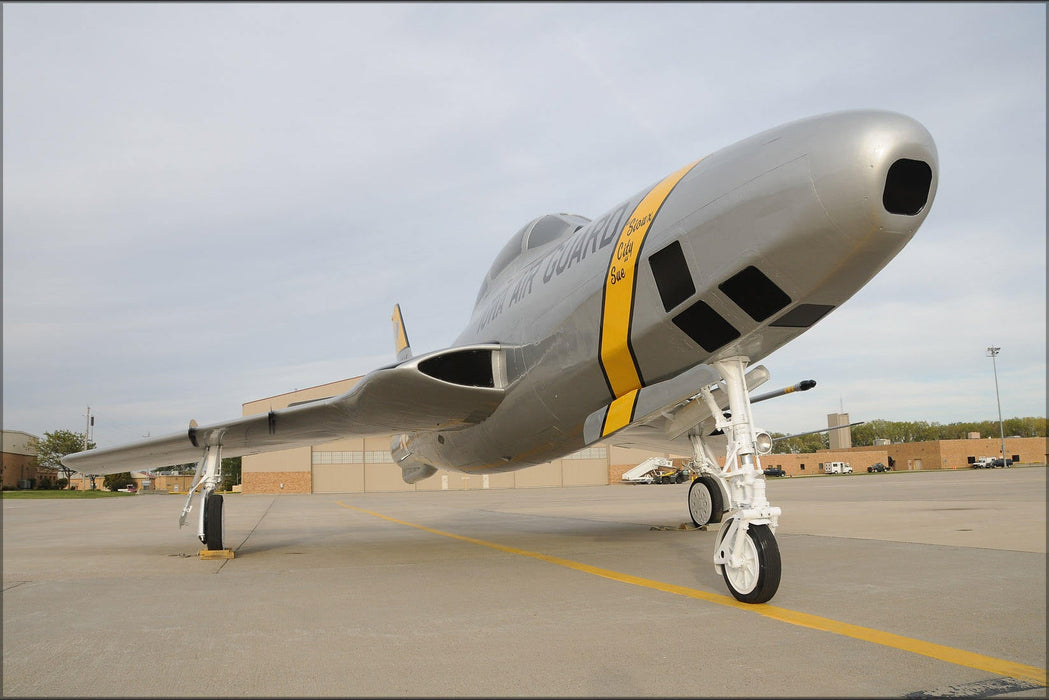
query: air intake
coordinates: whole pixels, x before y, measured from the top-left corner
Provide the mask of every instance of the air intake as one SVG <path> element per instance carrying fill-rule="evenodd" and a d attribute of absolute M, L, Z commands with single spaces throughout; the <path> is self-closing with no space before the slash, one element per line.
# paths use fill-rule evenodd
<path fill-rule="evenodd" d="M 439 380 L 463 386 L 492 388 L 495 386 L 492 363 L 492 350 L 468 349 L 447 352 L 421 361 L 417 367 L 422 373 Z"/>
<path fill-rule="evenodd" d="M 890 213 L 912 216 L 918 214 L 927 204 L 932 177 L 931 167 L 923 161 L 907 159 L 899 159 L 891 165 L 887 173 L 883 196 L 883 207 Z"/>

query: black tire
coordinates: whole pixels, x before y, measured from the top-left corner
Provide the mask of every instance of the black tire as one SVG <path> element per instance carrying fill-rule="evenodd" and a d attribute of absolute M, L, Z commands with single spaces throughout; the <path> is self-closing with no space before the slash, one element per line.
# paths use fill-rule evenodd
<path fill-rule="evenodd" d="M 665 484 L 663 485 L 669 484 L 671 483 L 671 479 L 668 475 L 664 475 L 660 477 L 660 484 Z"/>
<path fill-rule="evenodd" d="M 204 506 L 204 542 L 209 550 L 223 550 L 223 496 L 212 494 L 207 497 Z"/>
<path fill-rule="evenodd" d="M 749 525 L 747 533 L 749 554 L 751 558 L 751 565 L 747 570 L 730 573 L 730 568 L 726 565 L 722 565 L 722 573 L 726 584 L 734 597 L 741 602 L 752 604 L 765 603 L 776 594 L 781 578 L 781 557 L 775 537 L 768 525 Z M 753 569 L 755 564 L 758 572 L 755 578 Z"/>
<path fill-rule="evenodd" d="M 689 489 L 688 500 L 688 507 L 690 516 L 694 524 L 698 527 L 711 523 L 721 523 L 724 511 L 724 499 L 716 478 L 709 476 L 700 476 L 692 482 Z"/>

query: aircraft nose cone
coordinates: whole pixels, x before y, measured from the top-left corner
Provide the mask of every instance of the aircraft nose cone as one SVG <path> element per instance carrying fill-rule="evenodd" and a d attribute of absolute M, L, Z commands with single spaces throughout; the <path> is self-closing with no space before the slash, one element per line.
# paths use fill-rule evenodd
<path fill-rule="evenodd" d="M 873 230 L 910 236 L 916 231 L 929 212 L 938 185 L 938 159 L 935 145 L 929 132 L 916 120 L 898 113 L 869 111 L 842 114 L 824 124 L 829 133 L 821 141 L 821 147 L 809 154 L 814 185 L 827 214 L 843 235 L 866 235 Z"/>

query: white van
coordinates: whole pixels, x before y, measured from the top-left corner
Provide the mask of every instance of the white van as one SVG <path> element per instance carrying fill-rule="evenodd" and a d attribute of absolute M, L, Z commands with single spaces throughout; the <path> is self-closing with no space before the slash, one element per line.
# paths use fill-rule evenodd
<path fill-rule="evenodd" d="M 853 471 L 851 467 L 848 463 L 840 461 L 831 461 L 823 464 L 823 471 L 828 474 L 843 474 L 852 473 Z"/>

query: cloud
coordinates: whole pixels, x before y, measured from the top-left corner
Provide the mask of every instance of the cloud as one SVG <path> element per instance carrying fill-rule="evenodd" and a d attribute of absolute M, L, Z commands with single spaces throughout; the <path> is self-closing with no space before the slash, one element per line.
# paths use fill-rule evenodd
<path fill-rule="evenodd" d="M 766 360 L 777 382 L 817 378 L 816 390 L 760 405 L 783 426 L 809 430 L 842 404 L 855 415 L 948 421 L 957 416 L 989 418 L 985 346 L 997 343 L 1004 412 L 1045 414 L 1045 7 L 1040 5 L 582 4 L 348 4 L 13 4 L 4 7 L 4 427 L 35 432 L 79 426 L 88 403 L 131 438 L 181 429 L 189 418 L 220 420 L 252 398 L 360 374 L 391 357 L 390 308 L 400 302 L 417 351 L 451 344 L 467 320 L 482 277 L 506 239 L 524 223 L 549 211 L 569 211 L 593 217 L 686 163 L 784 121 L 838 109 L 872 107 L 898 110 L 920 119 L 935 137 L 942 165 L 937 201 L 912 243 L 845 306 Z"/>

